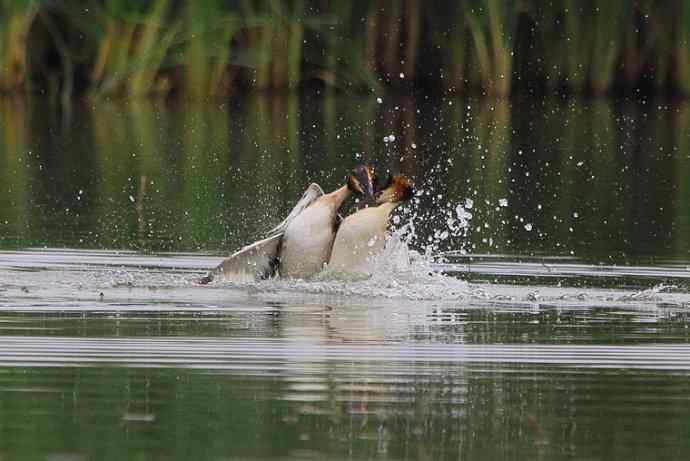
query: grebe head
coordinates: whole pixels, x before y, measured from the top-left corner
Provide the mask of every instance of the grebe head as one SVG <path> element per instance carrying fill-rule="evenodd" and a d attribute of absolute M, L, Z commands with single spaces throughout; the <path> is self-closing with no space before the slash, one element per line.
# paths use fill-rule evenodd
<path fill-rule="evenodd" d="M 376 196 L 376 204 L 389 203 L 397 203 L 410 200 L 413 196 L 415 192 L 413 182 L 408 178 L 402 175 L 389 175 L 386 181 L 378 190 Z"/>
<path fill-rule="evenodd" d="M 374 186 L 375 176 L 374 169 L 368 165 L 359 165 L 354 168 L 352 173 L 346 177 L 347 186 L 350 191 L 361 195 L 367 198 L 372 198 L 374 195 Z"/>

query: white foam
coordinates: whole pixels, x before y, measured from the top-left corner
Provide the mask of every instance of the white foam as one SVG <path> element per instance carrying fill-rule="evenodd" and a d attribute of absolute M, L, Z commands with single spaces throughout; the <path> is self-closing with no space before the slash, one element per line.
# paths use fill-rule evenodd
<path fill-rule="evenodd" d="M 414 300 L 457 300 L 468 296 L 472 293 L 467 282 L 455 277 L 444 275 L 434 268 L 433 260 L 411 249 L 397 234 L 392 234 L 381 252 L 363 263 L 355 270 L 345 273 L 326 269 L 309 280 L 289 279 L 272 279 L 253 283 L 221 282 L 217 285 L 244 287 L 251 286 L 259 290 L 276 290 L 297 292 L 354 296 L 370 296 L 382 298 L 400 298 Z"/>
<path fill-rule="evenodd" d="M 690 307 L 690 293 L 683 279 L 676 274 L 676 287 L 659 284 L 663 279 L 643 276 L 647 273 L 636 270 L 637 277 L 658 283 L 652 289 L 565 287 L 554 284 L 469 283 L 459 277 L 477 272 L 479 262 L 475 262 L 469 272 L 463 264 L 439 263 L 426 255 L 413 250 L 398 235 L 394 235 L 379 255 L 367 263 L 368 271 L 347 278 L 324 274 L 311 280 L 276 279 L 257 282 L 214 282 L 209 285 L 198 285 L 204 267 L 213 267 L 219 258 L 195 254 L 156 256 L 127 254 L 63 251 L 33 252 L 0 252 L 0 310 L 17 309 L 87 310 L 168 309 L 216 309 L 220 306 L 231 306 L 234 310 L 246 306 L 272 306 L 274 302 L 310 305 L 356 305 L 369 307 L 394 303 L 397 308 L 413 312 L 430 306 L 495 307 L 500 309 L 583 308 L 667 309 L 686 309 Z M 493 274 L 521 274 L 533 265 L 525 262 L 501 265 L 489 262 L 483 277 Z M 573 262 L 562 265 L 549 263 L 548 273 L 552 275 L 565 271 L 560 277 L 566 279 Z M 619 274 L 611 269 L 588 273 L 591 280 L 596 276 L 603 280 Z M 684 265 L 675 269 L 680 274 L 685 272 Z M 445 275 L 443 270 L 451 271 L 458 276 Z M 662 273 L 670 274 L 668 267 Z"/>

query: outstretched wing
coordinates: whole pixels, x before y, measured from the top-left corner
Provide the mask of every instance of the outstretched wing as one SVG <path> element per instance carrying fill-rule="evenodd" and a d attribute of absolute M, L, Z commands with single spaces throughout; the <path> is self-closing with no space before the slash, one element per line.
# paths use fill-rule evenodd
<path fill-rule="evenodd" d="M 271 277 L 276 273 L 282 235 L 290 222 L 310 205 L 325 193 L 318 184 L 312 183 L 306 190 L 301 198 L 285 220 L 268 232 L 269 237 L 246 246 L 230 256 L 200 280 L 200 283 L 205 284 L 218 279 L 241 281 L 252 281 Z"/>
<path fill-rule="evenodd" d="M 324 192 L 318 184 L 312 183 L 305 191 L 301 198 L 289 214 L 285 220 L 269 231 L 268 231 L 266 235 L 282 234 L 285 230 L 288 224 L 297 216 L 315 201 L 319 198 L 324 195 Z"/>
<path fill-rule="evenodd" d="M 230 256 L 199 281 L 205 285 L 213 280 L 251 281 L 267 278 L 275 274 L 280 243 L 283 234 L 278 234 L 262 240 L 261 240 L 244 247 Z"/>

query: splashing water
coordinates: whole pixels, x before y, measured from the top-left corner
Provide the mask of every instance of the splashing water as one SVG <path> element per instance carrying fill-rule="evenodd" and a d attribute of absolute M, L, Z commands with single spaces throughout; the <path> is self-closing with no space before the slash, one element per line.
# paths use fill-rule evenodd
<path fill-rule="evenodd" d="M 475 207 L 473 199 L 466 198 L 461 203 L 443 202 L 440 196 L 433 196 L 432 206 L 421 206 L 423 197 L 431 196 L 431 189 L 419 189 L 411 202 L 398 207 L 391 219 L 391 226 L 382 250 L 363 261 L 355 270 L 346 272 L 326 269 L 309 280 L 273 279 L 258 282 L 244 281 L 219 281 L 215 286 L 224 285 L 247 287 L 264 292 L 292 292 L 354 296 L 372 296 L 382 298 L 401 298 L 413 300 L 437 300 L 452 301 L 470 297 L 474 299 L 491 299 L 484 290 L 472 289 L 468 282 L 442 272 L 438 264 L 446 261 L 442 249 L 449 247 L 455 248 L 457 254 L 467 255 L 466 245 L 473 213 L 469 211 Z M 419 231 L 418 224 L 425 226 L 434 225 L 433 232 Z M 367 243 L 371 249 L 378 243 L 375 238 Z"/>
<path fill-rule="evenodd" d="M 455 248 L 462 254 L 466 254 L 470 225 L 473 215 L 469 210 L 473 205 L 471 200 L 467 199 L 464 205 L 447 202 L 441 205 L 430 207 L 426 210 L 421 211 L 419 196 L 425 194 L 425 190 L 421 190 L 410 205 L 402 207 L 400 213 L 405 217 L 403 225 L 397 225 L 403 220 L 395 216 L 393 222 L 392 235 L 409 246 L 418 248 L 430 260 L 438 262 L 444 261 L 440 250 L 450 247 Z M 432 232 L 426 232 L 428 238 L 422 239 L 419 235 L 415 222 L 431 223 L 434 227 Z"/>
<path fill-rule="evenodd" d="M 355 272 L 347 273 L 329 271 L 328 267 L 311 281 L 273 280 L 284 289 L 295 289 L 300 291 L 349 295 L 363 295 L 390 298 L 401 298 L 417 300 L 456 300 L 472 295 L 472 291 L 466 281 L 442 273 L 436 264 L 443 259 L 439 251 L 440 245 L 452 239 L 463 241 L 459 246 L 464 255 L 464 239 L 468 236 L 472 214 L 465 208 L 474 206 L 469 198 L 464 206 L 460 204 L 446 203 L 444 207 L 436 207 L 424 212 L 420 211 L 419 197 L 426 192 L 420 189 L 410 205 L 401 206 L 391 220 L 392 224 L 383 249 L 362 262 Z M 439 226 L 428 240 L 423 240 L 418 236 L 416 222 L 440 222 Z"/>
<path fill-rule="evenodd" d="M 423 254 L 409 248 L 408 244 L 397 234 L 393 233 L 388 238 L 383 250 L 369 258 L 353 272 L 344 273 L 325 270 L 311 280 L 297 280 L 277 279 L 258 282 L 255 287 L 261 289 L 286 290 L 310 293 L 387 298 L 401 298 L 413 300 L 455 300 L 467 297 L 471 292 L 467 282 L 451 276 L 444 275 L 435 267 L 432 259 Z"/>

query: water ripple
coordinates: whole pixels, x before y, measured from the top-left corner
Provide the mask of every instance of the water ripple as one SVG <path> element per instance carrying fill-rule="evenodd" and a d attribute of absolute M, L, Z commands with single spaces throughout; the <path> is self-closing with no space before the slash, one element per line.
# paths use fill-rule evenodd
<path fill-rule="evenodd" d="M 326 363 L 357 364 L 379 363 L 403 373 L 406 365 L 510 364 L 517 365 L 547 365 L 580 368 L 621 368 L 690 371 L 690 345 L 629 345 L 624 346 L 576 345 L 521 345 L 423 344 L 317 344 L 274 338 L 196 338 L 190 337 L 168 338 L 86 338 L 23 336 L 0 336 L 0 366 L 48 366 L 59 367 L 99 365 L 108 365 L 124 367 L 174 367 L 261 373 L 261 372 L 301 370 Z M 381 373 L 381 368 L 369 370 L 374 374 Z"/>

